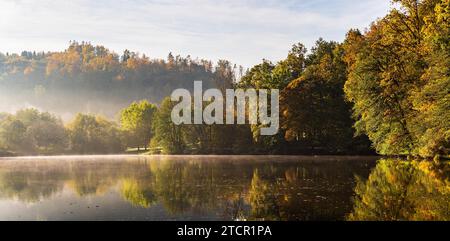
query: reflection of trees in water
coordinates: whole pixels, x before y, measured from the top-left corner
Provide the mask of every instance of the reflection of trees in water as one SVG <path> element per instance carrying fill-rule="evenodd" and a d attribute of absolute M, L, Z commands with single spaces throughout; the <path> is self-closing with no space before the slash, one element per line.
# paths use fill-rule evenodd
<path fill-rule="evenodd" d="M 69 176 L 67 183 L 79 196 L 98 195 L 102 195 L 104 194 L 113 187 L 117 185 L 121 179 L 125 179 L 136 175 L 140 175 L 142 172 L 146 173 L 146 164 L 142 162 L 117 162 L 113 161 L 109 162 L 98 162 L 94 161 L 82 162 L 78 162 L 70 163 L 68 168 Z"/>
<path fill-rule="evenodd" d="M 133 205 L 145 208 L 148 208 L 152 206 L 157 203 L 157 197 L 151 184 L 141 180 L 137 180 L 132 178 L 128 178 L 123 180 L 122 179 L 121 193 L 123 198 L 128 201 Z"/>
<path fill-rule="evenodd" d="M 349 220 L 450 220 L 450 190 L 449 175 L 450 167 L 449 163 L 444 163 L 439 165 L 429 162 L 409 162 L 398 160 L 387 159 L 379 162 L 366 181 L 359 177 L 357 186 L 355 190 L 356 194 L 354 211 L 349 216 Z"/>
<path fill-rule="evenodd" d="M 124 162 L 94 161 L 62 161 L 48 162 L 45 160 L 32 161 L 34 162 L 26 161 L 22 162 L 4 163 L 0 166 L 0 198 L 16 199 L 28 203 L 34 203 L 49 198 L 57 193 L 62 192 L 65 185 L 73 189 L 74 192 L 80 196 L 95 195 L 103 194 L 116 185 L 121 178 L 132 175 L 142 169 L 142 164 L 138 163 L 132 164 Z"/>
<path fill-rule="evenodd" d="M 276 167 L 261 169 L 256 169 L 254 173 L 249 194 L 249 202 L 251 206 L 251 211 L 249 219 L 264 220 L 338 220 L 343 218 L 351 209 L 349 198 L 352 194 L 353 182 L 353 173 L 358 173 L 365 176 L 367 172 L 364 161 L 360 163 L 333 163 L 298 165 L 290 166 L 283 168 Z"/>
<path fill-rule="evenodd" d="M 353 209 L 349 198 L 354 194 L 354 174 L 368 177 L 371 161 L 316 162 L 274 161 L 257 161 L 234 160 L 226 161 L 188 159 L 190 160 L 154 159 L 146 159 L 140 160 L 121 161 L 103 160 L 47 162 L 36 161 L 21 165 L 0 165 L 0 193 L 2 197 L 31 202 L 42 200 L 62 191 L 63 187 L 70 187 L 78 196 L 101 195 L 116 187 L 123 199 L 135 206 L 147 208 L 160 203 L 169 214 L 182 215 L 187 213 L 212 214 L 226 219 L 267 220 L 328 220 L 341 219 Z"/>
<path fill-rule="evenodd" d="M 149 167 L 153 177 L 147 179 L 148 183 L 146 186 L 152 186 L 159 200 L 169 213 L 174 214 L 180 214 L 188 212 L 203 213 L 223 208 L 225 200 L 232 196 L 243 188 L 243 183 L 247 183 L 245 176 L 245 166 L 235 165 L 230 163 L 218 162 L 188 161 L 190 162 L 180 161 L 161 161 L 157 162 L 151 162 Z"/>
<path fill-rule="evenodd" d="M 144 178 L 136 177 L 133 182 L 129 180 L 122 187 L 122 195 L 132 203 L 143 207 L 147 207 L 154 202 L 155 196 L 170 214 L 219 212 L 224 219 L 305 220 L 342 219 L 351 209 L 350 197 L 353 191 L 354 173 L 361 175 L 368 175 L 367 162 L 353 163 L 347 162 L 343 163 L 303 164 L 295 162 L 278 163 L 264 162 L 196 162 L 156 161 L 149 164 L 150 174 Z"/>
<path fill-rule="evenodd" d="M 248 219 L 248 208 L 244 196 L 244 190 L 242 190 L 242 191 L 234 193 L 224 200 L 223 199 L 224 204 L 224 208 L 223 211 L 222 216 L 224 219 L 240 221 L 244 221 Z"/>
<path fill-rule="evenodd" d="M 37 202 L 43 199 L 45 199 L 62 190 L 64 185 L 59 180 L 64 179 L 64 175 L 54 170 L 48 172 L 30 171 L 25 170 L 8 172 L 0 169 L 0 198 L 8 198 L 17 199 L 29 203 Z"/>
<path fill-rule="evenodd" d="M 83 171 L 72 171 L 68 182 L 67 183 L 74 191 L 78 195 L 82 197 L 92 195 L 101 195 L 107 192 L 111 186 L 117 183 L 117 176 L 113 175 L 115 173 L 101 173 L 105 171 L 101 169 L 87 169 Z"/>
<path fill-rule="evenodd" d="M 260 176 L 258 169 L 256 169 L 253 176 L 251 184 L 251 188 L 249 194 L 249 200 L 251 204 L 252 208 L 252 215 L 258 218 L 262 218 L 270 220 L 274 220 L 279 219 L 280 215 L 280 209 L 278 197 L 278 190 L 275 190 L 277 187 L 276 183 L 271 182 L 263 180 Z"/>

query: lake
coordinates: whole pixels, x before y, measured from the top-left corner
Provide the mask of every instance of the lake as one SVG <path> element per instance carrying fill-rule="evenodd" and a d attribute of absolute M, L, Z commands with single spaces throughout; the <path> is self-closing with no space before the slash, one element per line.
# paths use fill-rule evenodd
<path fill-rule="evenodd" d="M 352 197 L 355 184 L 355 175 L 366 177 L 375 164 L 375 158 L 337 157 L 290 157 L 268 156 L 67 156 L 69 157 L 38 157 L 0 158 L 0 220 L 342 220 L 352 209 Z"/>
<path fill-rule="evenodd" d="M 355 188 L 358 180 L 365 180 L 377 164 L 377 157 L 348 157 L 256 156 L 62 156 L 60 157 L 34 157 L 0 158 L 0 220 L 345 220 L 354 208 Z"/>

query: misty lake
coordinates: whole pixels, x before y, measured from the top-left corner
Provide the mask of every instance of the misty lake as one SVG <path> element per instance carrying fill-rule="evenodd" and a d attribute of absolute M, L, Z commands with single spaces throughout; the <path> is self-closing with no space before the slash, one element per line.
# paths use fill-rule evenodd
<path fill-rule="evenodd" d="M 352 200 L 356 183 L 356 175 L 366 179 L 376 164 L 376 157 L 358 157 L 244 156 L 67 156 L 61 157 L 32 157 L 0 158 L 0 220 L 343 220 L 354 209 Z"/>

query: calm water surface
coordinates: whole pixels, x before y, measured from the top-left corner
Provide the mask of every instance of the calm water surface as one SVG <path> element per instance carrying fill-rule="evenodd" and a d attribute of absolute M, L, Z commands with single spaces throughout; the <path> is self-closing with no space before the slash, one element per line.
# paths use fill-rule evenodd
<path fill-rule="evenodd" d="M 52 157 L 0 158 L 0 220 L 344 220 L 353 209 L 352 199 L 356 184 L 356 176 L 366 179 L 376 164 L 376 158 L 350 157 L 290 157 L 256 156 L 85 156 L 83 157 Z"/>

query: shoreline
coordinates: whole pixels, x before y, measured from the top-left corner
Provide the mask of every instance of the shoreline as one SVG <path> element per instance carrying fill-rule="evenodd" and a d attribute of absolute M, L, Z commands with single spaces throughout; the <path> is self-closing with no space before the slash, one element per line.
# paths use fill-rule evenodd
<path fill-rule="evenodd" d="M 212 159 L 221 160 L 252 160 L 257 161 L 263 159 L 274 159 L 286 161 L 295 161 L 300 159 L 302 161 L 348 161 L 365 159 L 368 160 L 378 160 L 383 158 L 382 156 L 352 155 L 149 155 L 127 154 L 120 154 L 116 155 L 64 155 L 42 156 L 18 156 L 0 157 L 0 160 L 28 160 L 57 159 L 114 159 L 131 158 L 160 159 L 183 160 L 193 160 L 191 159 L 202 160 Z"/>

